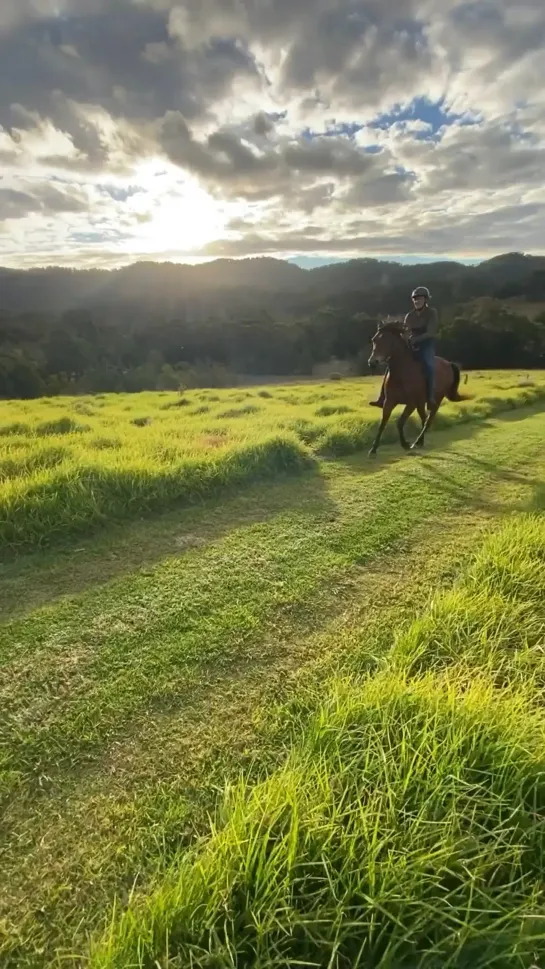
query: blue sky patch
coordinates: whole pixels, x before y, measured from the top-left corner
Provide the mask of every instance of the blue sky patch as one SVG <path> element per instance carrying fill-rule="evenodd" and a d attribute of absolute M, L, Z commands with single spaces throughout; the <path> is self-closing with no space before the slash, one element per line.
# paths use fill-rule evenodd
<path fill-rule="evenodd" d="M 440 255 L 434 256 L 404 255 L 393 254 L 387 255 L 382 254 L 374 255 L 365 254 L 364 258 L 368 258 L 399 263 L 403 265 L 411 265 L 432 263 L 440 261 L 456 262 L 468 265 L 475 265 L 481 262 L 486 257 L 478 258 L 466 258 L 457 256 L 452 259 L 446 259 Z M 310 256 L 305 255 L 294 257 L 286 260 L 305 269 L 311 269 L 333 264 L 345 263 L 362 257 L 357 255 L 344 257 L 328 256 Z"/>
<path fill-rule="evenodd" d="M 132 186 L 124 187 L 108 184 L 104 184 L 98 187 L 102 193 L 110 196 L 114 201 L 123 202 L 127 201 L 127 199 L 135 195 L 143 192 L 142 188 L 138 186 Z"/>
<path fill-rule="evenodd" d="M 433 101 L 425 97 L 417 97 L 408 105 L 395 104 L 391 110 L 378 116 L 367 124 L 356 122 L 330 123 L 325 131 L 318 132 L 306 127 L 302 132 L 302 136 L 306 141 L 311 141 L 319 137 L 343 137 L 352 138 L 365 128 L 370 132 L 374 129 L 387 130 L 392 124 L 419 121 L 428 126 L 424 130 L 415 132 L 415 138 L 427 140 L 436 138 L 442 128 L 453 124 L 468 125 L 478 123 L 478 119 L 467 115 L 463 115 L 450 111 L 444 99 Z M 383 146 L 370 144 L 363 149 L 368 153 L 379 153 Z"/>
<path fill-rule="evenodd" d="M 394 123 L 417 121 L 423 122 L 430 127 L 425 131 L 420 132 L 416 137 L 425 138 L 434 138 L 442 127 L 455 123 L 464 125 L 476 123 L 472 118 L 449 111 L 444 99 L 435 102 L 423 97 L 417 97 L 408 105 L 395 105 L 390 112 L 380 115 L 369 124 L 370 128 L 388 129 Z"/>
<path fill-rule="evenodd" d="M 132 238 L 130 234 L 114 229 L 107 229 L 100 231 L 93 231 L 71 232 L 70 239 L 72 242 L 84 244 L 91 244 L 111 242 L 120 242 Z"/>

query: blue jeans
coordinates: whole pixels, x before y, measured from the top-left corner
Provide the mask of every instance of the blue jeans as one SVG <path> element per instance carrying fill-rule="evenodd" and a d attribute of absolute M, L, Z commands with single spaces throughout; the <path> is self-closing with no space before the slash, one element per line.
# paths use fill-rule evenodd
<path fill-rule="evenodd" d="M 427 338 L 414 346 L 415 354 L 422 365 L 425 373 L 427 392 L 427 401 L 433 400 L 435 395 L 435 343 L 433 338 Z"/>

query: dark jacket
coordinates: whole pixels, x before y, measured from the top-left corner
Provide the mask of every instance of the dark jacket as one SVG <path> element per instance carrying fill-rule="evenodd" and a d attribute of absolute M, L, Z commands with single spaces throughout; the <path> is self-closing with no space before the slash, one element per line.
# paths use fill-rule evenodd
<path fill-rule="evenodd" d="M 435 338 L 437 334 L 438 324 L 438 318 L 437 311 L 428 305 L 425 305 L 421 311 L 412 310 L 405 316 L 405 324 L 411 331 L 414 336 Z"/>

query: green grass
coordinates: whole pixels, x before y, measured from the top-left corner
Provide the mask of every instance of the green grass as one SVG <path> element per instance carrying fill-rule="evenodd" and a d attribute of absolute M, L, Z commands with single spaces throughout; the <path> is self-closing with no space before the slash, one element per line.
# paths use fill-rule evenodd
<path fill-rule="evenodd" d="M 214 395 L 192 390 L 183 396 L 165 393 L 45 399 L 31 402 L 11 401 L 0 403 L 0 557 L 35 548 L 58 545 L 113 522 L 136 518 L 178 502 L 195 503 L 232 487 L 287 472 L 300 473 L 320 458 L 347 455 L 369 447 L 377 421 L 377 412 L 368 406 L 368 399 L 376 393 L 376 381 L 354 380 L 332 384 L 279 387 L 257 391 L 223 390 Z M 461 404 L 447 404 L 438 416 L 438 429 L 486 418 L 504 410 L 534 403 L 545 397 L 545 374 L 533 373 L 530 382 L 523 373 L 473 373 L 465 390 L 473 398 Z M 386 443 L 396 440 L 394 422 L 384 438 Z"/>
<path fill-rule="evenodd" d="M 427 602 L 430 590 L 451 582 L 488 521 L 513 511 L 543 506 L 545 414 L 522 411 L 485 424 L 476 421 L 438 433 L 428 455 L 410 460 L 392 450 L 374 465 L 364 455 L 322 462 L 318 473 L 261 482 L 200 505 L 101 531 L 81 544 L 19 558 L 0 565 L 2 620 L 0 627 L 2 794 L 0 901 L 0 964 L 30 969 L 86 962 L 87 936 L 108 918 L 114 897 L 123 910 L 134 887 L 148 896 L 168 879 L 173 861 L 204 832 L 226 780 L 235 783 L 242 764 L 258 775 L 279 770 L 309 718 L 316 715 L 316 699 L 308 684 L 318 682 L 322 700 L 325 680 L 342 666 L 351 678 L 382 669 L 391 650 L 391 683 L 406 680 L 399 643 L 391 631 Z M 276 727 L 276 706 L 290 699 L 294 728 Z M 451 676 L 451 664 L 445 662 L 434 676 Z"/>
<path fill-rule="evenodd" d="M 285 765 L 256 786 L 242 782 L 229 791 L 209 839 L 181 860 L 148 897 L 138 898 L 93 951 L 92 969 L 128 969 L 157 966 L 236 967 L 346 966 L 391 967 L 533 966 L 545 948 L 543 873 L 545 858 L 545 725 L 541 711 L 545 609 L 545 521 L 529 516 L 507 526 L 487 544 L 461 582 L 402 634 L 377 675 L 330 682 L 324 701 L 322 684 L 316 711 L 308 720 L 309 699 L 302 703 L 303 717 L 295 716 Z M 531 674 L 521 678 L 521 663 Z M 477 619 L 484 608 L 484 628 Z"/>

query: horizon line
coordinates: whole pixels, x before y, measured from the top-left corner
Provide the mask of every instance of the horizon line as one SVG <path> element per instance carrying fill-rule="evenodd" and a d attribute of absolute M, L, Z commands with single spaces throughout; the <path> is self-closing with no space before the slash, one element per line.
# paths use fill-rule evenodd
<path fill-rule="evenodd" d="M 448 256 L 421 254 L 380 255 L 323 256 L 316 254 L 300 254 L 281 256 L 266 254 L 261 254 L 238 256 L 215 256 L 175 258 L 152 258 L 148 256 L 128 260 L 117 265 L 83 264 L 54 262 L 20 266 L 0 263 L 0 271 L 15 272 L 47 271 L 52 269 L 82 272 L 116 272 L 139 265 L 176 266 L 192 268 L 224 262 L 271 261 L 295 266 L 305 272 L 311 272 L 316 269 L 353 262 L 382 262 L 406 267 L 438 263 L 457 263 L 469 267 L 507 256 L 518 256 L 526 258 L 537 258 L 545 256 L 545 253 L 511 250 L 497 253 L 495 255 L 471 256 L 452 255 Z M 300 265 L 300 262 L 315 263 L 316 265 Z"/>

